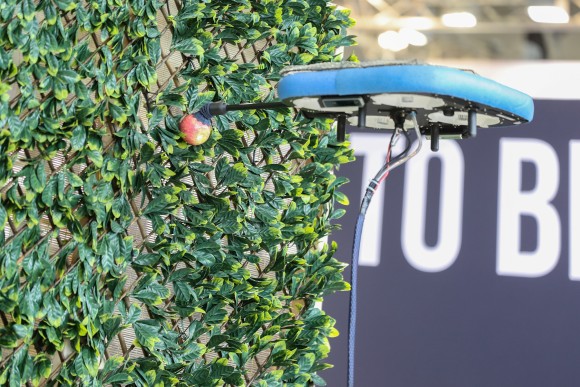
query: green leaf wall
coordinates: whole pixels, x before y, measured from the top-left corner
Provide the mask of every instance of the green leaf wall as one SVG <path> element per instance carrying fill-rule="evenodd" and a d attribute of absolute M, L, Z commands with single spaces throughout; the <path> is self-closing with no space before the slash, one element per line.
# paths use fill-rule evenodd
<path fill-rule="evenodd" d="M 65 0 L 3 0 L 0 6 L 0 223 L 4 231 L 0 235 L 0 385 L 275 386 L 325 385 L 317 373 L 327 367 L 328 338 L 337 334 L 333 319 L 316 306 L 325 294 L 349 288 L 342 276 L 344 265 L 332 257 L 337 247 L 320 242 L 335 227 L 331 222 L 343 213 L 332 208 L 343 196 L 338 190 L 345 180 L 334 176 L 333 168 L 353 158 L 345 144 L 337 143 L 329 120 L 307 120 L 292 110 L 234 112 L 216 118 L 211 140 L 200 146 L 189 146 L 179 137 L 179 118 L 216 99 L 233 103 L 275 100 L 275 85 L 284 66 L 343 60 L 337 50 L 354 42 L 344 31 L 352 24 L 347 13 L 318 0 L 206 1 L 110 0 L 81 1 Z"/>

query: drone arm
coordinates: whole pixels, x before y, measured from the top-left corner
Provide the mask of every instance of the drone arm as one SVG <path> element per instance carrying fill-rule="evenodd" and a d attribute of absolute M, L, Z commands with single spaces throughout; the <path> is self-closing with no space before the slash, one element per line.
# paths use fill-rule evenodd
<path fill-rule="evenodd" d="M 223 115 L 230 111 L 251 110 L 265 110 L 281 108 L 288 108 L 289 106 L 282 102 L 265 102 L 255 103 L 233 104 L 227 104 L 223 102 L 219 101 L 220 102 L 214 102 L 209 104 L 209 109 L 210 113 L 214 116 Z"/>

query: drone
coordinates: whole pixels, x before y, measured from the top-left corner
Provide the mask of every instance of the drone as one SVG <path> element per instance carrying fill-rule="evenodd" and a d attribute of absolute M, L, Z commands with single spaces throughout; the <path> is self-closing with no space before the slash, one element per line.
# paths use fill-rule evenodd
<path fill-rule="evenodd" d="M 391 170 L 405 163 L 421 150 L 422 136 L 429 138 L 431 151 L 439 150 L 439 139 L 463 139 L 475 137 L 479 128 L 492 128 L 519 125 L 532 121 L 534 113 L 533 99 L 525 94 L 489 79 L 480 76 L 469 70 L 413 62 L 370 62 L 364 63 L 340 62 L 288 67 L 281 72 L 282 76 L 277 86 L 279 101 L 230 105 L 220 102 L 213 102 L 203 107 L 200 111 L 207 122 L 212 116 L 226 114 L 231 111 L 286 108 L 292 107 L 298 110 L 307 118 L 327 117 L 336 119 L 337 142 L 345 141 L 347 128 L 372 128 L 392 132 L 387 159 L 374 178 L 369 183 L 362 201 L 355 231 L 351 264 L 351 282 L 348 347 L 348 387 L 354 387 L 357 282 L 358 259 L 365 215 L 375 191 Z M 391 146 L 400 132 L 407 138 L 407 148 L 395 157 L 390 157 Z M 417 146 L 411 151 L 411 131 L 415 132 Z"/>
<path fill-rule="evenodd" d="M 534 111 L 533 100 L 527 95 L 489 79 L 480 76 L 469 70 L 411 62 L 369 62 L 365 63 L 336 62 L 330 63 L 288 67 L 281 72 L 282 77 L 277 86 L 280 102 L 252 103 L 229 105 L 222 102 L 209 103 L 210 115 L 220 115 L 232 111 L 292 107 L 301 111 L 307 118 L 322 117 L 332 117 L 337 119 L 337 139 L 340 143 L 345 140 L 347 124 L 360 128 L 372 128 L 382 130 L 410 130 L 416 125 L 409 116 L 414 111 L 419 132 L 431 140 L 431 150 L 438 151 L 440 139 L 464 139 L 476 136 L 478 128 L 502 127 L 522 124 L 532 120 Z"/>

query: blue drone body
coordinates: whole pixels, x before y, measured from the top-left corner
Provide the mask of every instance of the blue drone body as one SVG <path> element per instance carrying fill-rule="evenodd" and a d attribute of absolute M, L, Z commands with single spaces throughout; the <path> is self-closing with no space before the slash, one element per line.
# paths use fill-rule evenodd
<path fill-rule="evenodd" d="M 373 62 L 367 63 L 335 62 L 285 68 L 277 87 L 280 103 L 229 105 L 214 103 L 211 107 L 212 114 L 222 114 L 232 110 L 271 108 L 288 106 L 301 110 L 305 116 L 329 116 L 338 118 L 338 140 L 343 141 L 346 123 L 360 127 L 393 130 L 397 127 L 410 130 L 414 125 L 407 113 L 416 113 L 416 121 L 421 133 L 431 137 L 431 148 L 437 151 L 439 138 L 466 138 L 475 136 L 478 128 L 501 127 L 522 124 L 532 120 L 534 111 L 533 100 L 527 95 L 467 70 L 409 62 Z"/>

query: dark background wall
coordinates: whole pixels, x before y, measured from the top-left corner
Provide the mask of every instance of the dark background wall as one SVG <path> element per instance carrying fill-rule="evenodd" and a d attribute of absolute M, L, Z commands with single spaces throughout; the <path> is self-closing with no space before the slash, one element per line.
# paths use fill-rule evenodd
<path fill-rule="evenodd" d="M 385 182 L 380 258 L 379 266 L 361 266 L 359 273 L 359 297 L 356 378 L 357 386 L 377 386 L 412 387 L 425 386 L 464 387 L 509 386 L 513 387 L 578 386 L 580 381 L 580 282 L 569 278 L 569 238 L 580 239 L 580 229 L 569 230 L 570 216 L 577 220 L 580 213 L 570 214 L 570 202 L 580 199 L 569 195 L 569 174 L 580 175 L 580 165 L 570 166 L 570 144 L 580 140 L 580 101 L 540 101 L 536 102 L 536 116 L 533 123 L 513 128 L 480 130 L 478 138 L 459 142 L 464 160 L 464 176 L 460 251 L 449 269 L 437 272 L 424 272 L 411 266 L 404 255 L 401 242 L 403 195 L 406 167 L 393 171 Z M 559 174 L 559 186 L 551 203 L 557 211 L 561 231 L 559 259 L 554 269 L 540 277 L 500 275 L 497 270 L 498 216 L 498 182 L 502 167 L 500 163 L 500 141 L 502 137 L 513 139 L 538 139 L 557 153 L 558 169 L 549 172 Z M 341 336 L 331 341 L 332 350 L 329 361 L 336 366 L 322 374 L 330 387 L 346 386 L 346 355 L 348 292 L 325 298 L 324 309 L 336 319 Z M 357 161 L 343 167 L 338 173 L 351 179 L 345 190 L 351 202 L 342 221 L 343 228 L 332 236 L 340 245 L 338 256 L 349 261 L 354 224 L 361 196 L 363 157 L 358 157 Z M 426 245 L 434 246 L 446 230 L 438 226 L 442 163 L 438 158 L 432 158 L 428 165 L 426 221 L 423 237 Z M 543 220 L 522 213 L 518 220 L 522 231 L 518 247 L 521 252 L 534 252 L 538 247 L 538 233 L 551 232 L 542 227 Z M 533 191 L 542 181 L 538 173 L 538 163 L 543 164 L 541 157 L 531 161 L 517 162 L 521 172 L 520 192 Z M 503 154 L 503 163 L 513 163 L 509 154 Z M 386 149 L 388 138 L 385 133 L 382 140 Z"/>

